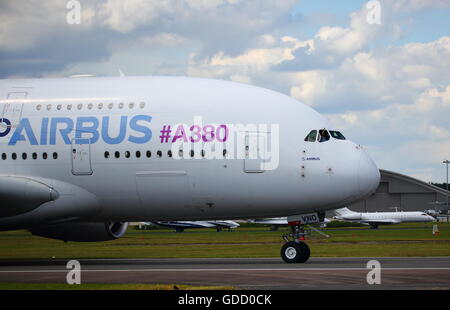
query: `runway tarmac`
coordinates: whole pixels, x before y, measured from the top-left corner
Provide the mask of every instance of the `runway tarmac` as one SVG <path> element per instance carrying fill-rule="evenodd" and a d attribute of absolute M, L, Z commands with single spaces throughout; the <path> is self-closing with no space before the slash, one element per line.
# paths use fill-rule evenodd
<path fill-rule="evenodd" d="M 80 259 L 81 267 L 81 283 L 145 283 L 232 286 L 241 289 L 397 289 L 450 289 L 450 257 L 360 258 L 313 258 L 304 264 L 286 264 L 279 258 L 238 259 L 234 258 L 206 259 Z M 66 266 L 68 260 L 0 260 L 0 282 L 19 283 L 66 283 L 66 276 L 69 270 Z M 367 268 L 368 261 L 373 259 L 378 260 L 381 266 L 381 284 L 368 285 L 367 276 L 372 269 Z"/>

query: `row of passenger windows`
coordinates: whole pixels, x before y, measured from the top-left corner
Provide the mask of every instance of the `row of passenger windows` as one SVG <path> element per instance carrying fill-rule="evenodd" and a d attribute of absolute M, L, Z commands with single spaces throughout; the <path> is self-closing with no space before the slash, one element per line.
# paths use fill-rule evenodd
<path fill-rule="evenodd" d="M 163 151 L 159 150 L 154 154 L 149 150 L 145 152 L 137 151 L 133 154 L 137 158 L 145 157 L 151 159 L 152 155 L 158 157 L 156 158 L 161 158 L 165 155 L 170 158 L 174 157 L 173 156 L 173 151 L 169 150 L 163 153 Z M 30 157 L 31 159 L 36 160 L 39 158 L 46 160 L 50 158 L 58 159 L 58 153 L 54 152 L 51 154 L 44 152 L 40 154 L 33 152 Z M 23 154 L 12 153 L 9 157 L 7 153 L 1 153 L 1 159 L 6 160 L 9 158 L 16 161 L 19 157 L 26 161 L 29 158 L 27 153 L 21 153 Z M 122 154 L 118 151 L 111 153 L 109 151 L 105 151 L 104 156 L 106 158 L 111 158 L 113 155 L 115 158 L 119 158 L 123 155 L 125 158 L 129 158 L 133 155 L 130 151 L 126 151 Z M 189 156 L 193 158 L 195 155 L 195 151 L 190 149 Z M 200 153 L 201 157 L 205 157 L 206 152 L 202 149 Z M 183 149 L 178 152 L 179 157 L 183 157 Z M 227 151 L 224 149 L 222 153 L 225 158 Z"/>
<path fill-rule="evenodd" d="M 46 110 L 49 111 L 56 107 L 56 110 L 61 110 L 64 108 L 63 107 L 68 110 L 76 109 L 81 110 L 84 108 L 86 108 L 90 110 L 94 109 L 94 107 L 100 110 L 104 108 L 111 109 L 113 109 L 115 105 L 120 109 L 124 109 L 122 108 L 127 107 L 130 109 L 135 109 L 133 108 L 138 107 L 142 109 L 145 108 L 146 103 L 144 102 L 140 102 L 139 104 L 132 102 L 126 104 L 126 103 L 121 102 L 116 104 L 115 103 L 110 103 L 106 104 L 102 103 L 92 104 L 94 103 L 82 104 L 68 104 L 63 106 L 62 104 L 53 105 L 48 103 L 45 107 Z M 36 110 L 41 111 L 39 110 L 44 110 L 44 106 L 40 104 L 36 106 Z"/>
<path fill-rule="evenodd" d="M 330 136 L 336 139 L 341 140 L 346 140 L 346 138 L 338 131 L 331 131 L 330 129 L 329 133 L 326 129 L 322 129 L 318 130 L 313 130 L 305 137 L 304 141 L 311 142 L 315 142 L 316 140 L 319 142 L 324 142 L 330 140 Z"/>
<path fill-rule="evenodd" d="M 145 158 L 150 158 L 153 156 L 157 158 L 162 158 L 163 156 L 167 156 L 168 158 L 172 158 L 173 154 L 172 150 L 168 150 L 167 152 L 164 152 L 160 150 L 156 151 L 156 154 L 152 154 L 152 152 L 148 150 L 148 151 L 143 152 L 139 151 L 137 151 L 133 154 L 136 158 L 147 157 Z M 113 157 L 117 158 L 121 158 L 122 156 L 126 158 L 131 158 L 132 154 L 130 151 L 126 151 L 122 154 L 121 152 L 117 151 L 113 152 L 105 151 L 104 153 L 104 157 L 108 159 Z M 194 149 L 189 151 L 189 156 L 193 158 L 194 156 L 195 158 L 195 153 Z M 201 150 L 199 155 L 204 158 L 206 154 L 205 150 Z M 181 159 L 184 155 L 183 150 L 179 150 L 178 155 Z M 225 157 L 227 153 L 227 150 L 223 150 L 221 154 Z"/>
<path fill-rule="evenodd" d="M 51 153 L 53 154 L 49 154 L 45 152 L 44 152 L 41 154 L 39 154 L 35 152 L 33 152 L 30 157 L 31 159 L 36 160 L 39 158 L 41 158 L 45 160 L 50 159 L 48 158 L 58 159 L 58 153 L 56 152 Z M 28 158 L 28 153 L 25 153 L 25 152 L 21 154 L 13 153 L 11 153 L 10 158 L 14 160 L 17 160 L 20 156 L 23 160 L 27 160 Z M 7 160 L 8 158 L 8 154 L 6 153 L 2 153 L 1 156 L 2 160 Z"/>

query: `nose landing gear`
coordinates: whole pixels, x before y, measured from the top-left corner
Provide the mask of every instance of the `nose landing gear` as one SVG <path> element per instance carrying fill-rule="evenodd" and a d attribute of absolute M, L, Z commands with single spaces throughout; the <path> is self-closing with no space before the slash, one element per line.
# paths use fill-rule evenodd
<path fill-rule="evenodd" d="M 283 238 L 286 242 L 281 249 L 281 256 L 283 260 L 287 263 L 305 263 L 309 259 L 310 255 L 310 250 L 308 245 L 300 240 L 305 240 L 306 233 L 303 228 L 303 225 L 300 224 L 300 222 L 288 222 L 292 230 L 290 234 L 283 235 Z"/>

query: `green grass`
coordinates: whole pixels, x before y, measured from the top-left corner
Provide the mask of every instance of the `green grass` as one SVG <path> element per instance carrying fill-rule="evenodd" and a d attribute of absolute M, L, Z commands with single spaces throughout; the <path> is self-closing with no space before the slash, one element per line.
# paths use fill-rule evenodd
<path fill-rule="evenodd" d="M 218 233 L 214 230 L 191 230 L 181 233 L 176 233 L 166 229 L 142 231 L 131 228 L 124 237 L 114 241 L 89 243 L 65 242 L 33 236 L 27 231 L 0 232 L 0 259 L 50 259 L 117 258 L 207 258 L 220 257 L 224 258 L 235 257 L 239 258 L 270 257 L 279 257 L 279 252 L 283 242 L 281 235 L 286 232 L 286 228 L 282 228 L 277 232 L 269 231 L 267 227 L 256 226 L 239 228 L 231 232 L 224 232 Z M 364 257 L 383 256 L 450 256 L 450 224 L 439 224 L 440 236 L 432 236 L 432 223 L 425 224 L 404 224 L 392 226 L 384 226 L 376 231 L 366 227 L 350 228 L 331 228 L 324 230 L 332 237 L 326 238 L 314 233 L 310 236 L 308 242 L 313 257 L 343 257 L 360 256 Z"/>

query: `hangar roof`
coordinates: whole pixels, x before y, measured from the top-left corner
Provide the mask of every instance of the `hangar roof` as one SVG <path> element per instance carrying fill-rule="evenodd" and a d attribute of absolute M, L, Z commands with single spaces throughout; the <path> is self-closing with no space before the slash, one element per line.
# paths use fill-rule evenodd
<path fill-rule="evenodd" d="M 437 192 L 443 195 L 446 195 L 450 192 L 448 192 L 446 190 L 436 186 L 429 183 L 424 182 L 415 178 L 398 173 L 386 170 L 380 169 L 381 179 L 382 180 L 387 178 L 385 177 L 396 179 L 400 181 L 406 182 L 421 187 L 426 190 L 429 191 Z"/>

